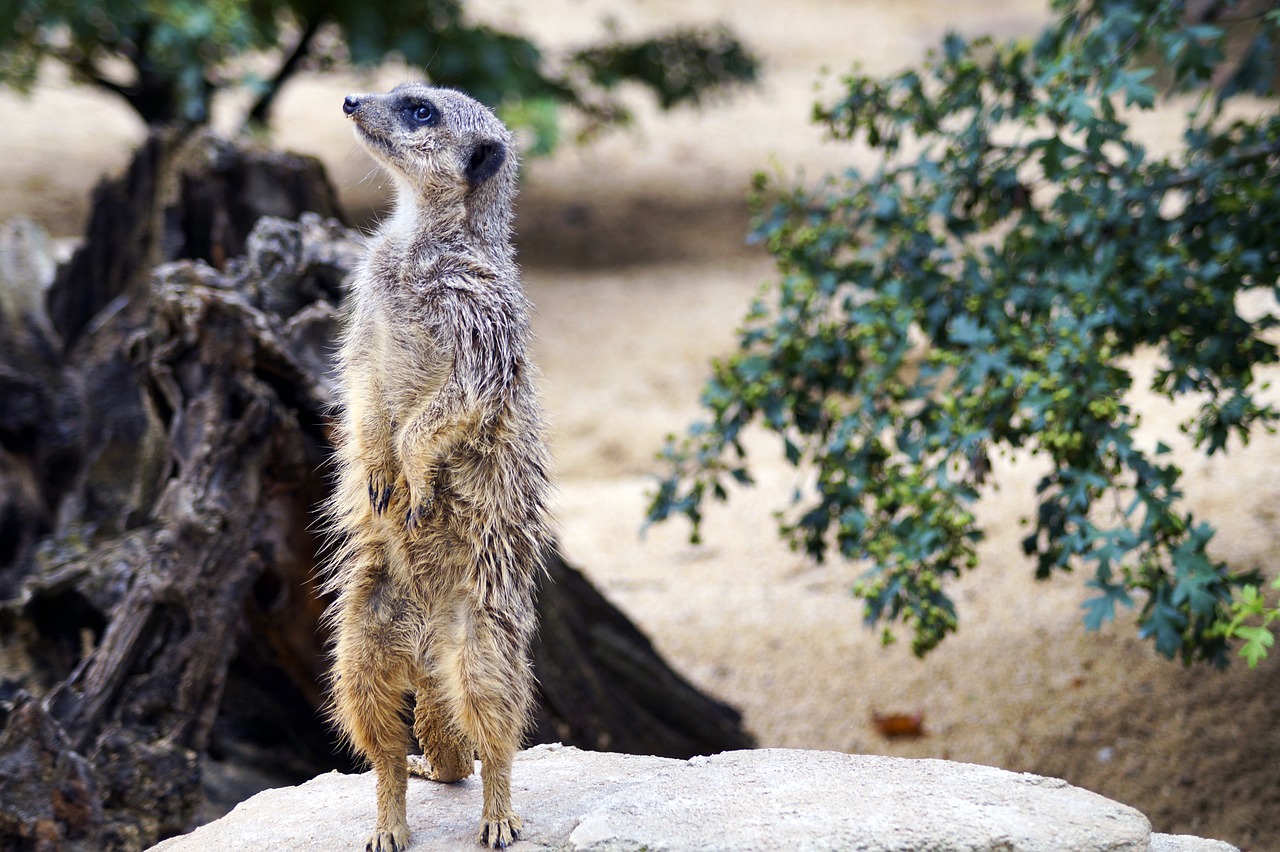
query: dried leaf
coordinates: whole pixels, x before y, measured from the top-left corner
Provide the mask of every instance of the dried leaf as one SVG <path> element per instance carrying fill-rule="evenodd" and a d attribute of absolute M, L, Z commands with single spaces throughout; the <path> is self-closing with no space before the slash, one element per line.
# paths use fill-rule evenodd
<path fill-rule="evenodd" d="M 912 714 L 895 713 L 883 714 L 873 711 L 871 716 L 873 725 L 880 735 L 888 739 L 918 738 L 926 735 L 924 728 L 924 715 L 923 711 Z"/>

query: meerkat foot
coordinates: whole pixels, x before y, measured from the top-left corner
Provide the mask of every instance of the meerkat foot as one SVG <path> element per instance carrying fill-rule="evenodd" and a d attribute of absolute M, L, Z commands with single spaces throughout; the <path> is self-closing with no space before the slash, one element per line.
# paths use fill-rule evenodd
<path fill-rule="evenodd" d="M 409 775 L 430 780 L 436 780 L 434 770 L 426 759 L 420 755 L 409 755 L 407 759 L 408 771 Z"/>
<path fill-rule="evenodd" d="M 366 852 L 406 852 L 410 833 L 407 825 L 403 823 L 389 830 L 376 830 L 367 840 L 365 848 Z"/>
<path fill-rule="evenodd" d="M 405 525 L 408 532 L 412 534 L 418 531 L 426 517 L 427 513 L 427 507 L 420 505 L 409 507 L 406 514 Z"/>
<path fill-rule="evenodd" d="M 521 818 L 511 813 L 507 817 L 496 819 L 485 819 L 482 823 L 478 838 L 480 844 L 495 849 L 505 849 L 512 843 L 519 839 L 523 826 Z"/>
<path fill-rule="evenodd" d="M 408 755 L 407 762 L 409 775 L 440 783 L 455 783 L 462 780 L 471 774 L 470 770 L 451 773 L 442 772 L 434 766 L 423 755 Z"/>

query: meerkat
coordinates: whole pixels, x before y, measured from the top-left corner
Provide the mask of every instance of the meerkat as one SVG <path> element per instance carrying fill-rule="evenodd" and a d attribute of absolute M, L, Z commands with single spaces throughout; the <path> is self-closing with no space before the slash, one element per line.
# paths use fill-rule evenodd
<path fill-rule="evenodd" d="M 534 369 L 527 355 L 530 305 L 520 283 L 511 237 L 518 164 L 512 135 L 491 111 L 459 91 L 408 83 L 384 94 L 348 95 L 343 106 L 359 141 L 392 178 L 397 192 L 392 214 L 374 233 L 349 295 L 349 313 L 338 356 L 340 399 L 336 445 L 337 483 L 327 512 L 336 542 L 324 588 L 337 595 L 328 615 L 333 632 L 333 714 L 343 734 L 376 771 L 376 824 L 366 846 L 369 852 L 403 851 L 409 838 L 405 799 L 409 771 L 445 783 L 466 778 L 480 759 L 483 797 L 479 843 L 501 849 L 517 839 L 523 825 L 511 806 L 510 771 L 530 714 L 533 690 L 529 645 L 535 629 L 534 584 L 550 539 L 547 508 L 550 478 Z M 415 698 L 412 730 L 423 750 L 422 760 L 409 759 L 405 698 Z"/>

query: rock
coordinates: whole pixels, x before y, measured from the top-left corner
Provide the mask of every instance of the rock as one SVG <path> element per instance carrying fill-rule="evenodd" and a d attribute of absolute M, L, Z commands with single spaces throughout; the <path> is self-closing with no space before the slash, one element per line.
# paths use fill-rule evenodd
<path fill-rule="evenodd" d="M 922 850 L 1158 850 L 1162 852 L 1224 852 L 1232 847 L 1177 845 L 1191 839 L 1152 835 L 1148 819 L 1136 810 L 1055 779 L 954 762 L 779 749 L 728 752 L 686 761 L 585 751 L 556 745 L 531 748 L 516 757 L 512 791 L 525 825 L 524 840 L 511 847 L 516 850 L 694 850 L 855 849 L 867 852 Z M 344 775 L 331 772 L 298 787 L 266 791 L 245 802 L 224 818 L 154 847 L 165 852 L 211 849 L 329 850 L 361 848 L 374 820 L 374 774 Z M 412 852 L 473 848 L 480 810 L 480 780 L 477 775 L 453 786 L 410 779 L 409 799 Z"/>
<path fill-rule="evenodd" d="M 1225 842 L 1186 835 L 1153 834 L 1151 839 L 1150 852 L 1239 852 L 1238 848 Z"/>

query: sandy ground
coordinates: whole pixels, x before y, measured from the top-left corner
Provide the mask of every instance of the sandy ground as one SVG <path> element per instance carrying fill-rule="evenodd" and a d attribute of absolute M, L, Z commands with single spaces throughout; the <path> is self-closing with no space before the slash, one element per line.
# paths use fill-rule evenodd
<path fill-rule="evenodd" d="M 1240 663 L 1224 673 L 1185 668 L 1158 657 L 1127 622 L 1087 635 L 1080 625 L 1083 578 L 1068 576 L 1037 584 L 1018 544 L 1038 473 L 1030 464 L 1005 459 L 978 510 L 988 534 L 977 570 L 954 586 L 962 630 L 922 662 L 902 644 L 883 649 L 847 591 L 858 566 L 811 564 L 777 540 L 772 511 L 782 509 L 795 477 L 767 436 L 752 438 L 759 485 L 709 512 L 702 546 L 691 546 L 680 522 L 639 533 L 661 439 L 698 416 L 696 401 L 710 358 L 727 351 L 750 298 L 771 275 L 770 259 L 743 243 L 749 217 L 742 199 L 752 170 L 771 169 L 814 176 L 850 163 L 850 152 L 823 143 L 807 119 L 822 70 L 838 73 L 856 59 L 872 70 L 888 72 L 920 57 L 946 27 L 1011 37 L 1035 32 L 1046 14 L 1038 2 L 900 2 L 665 0 L 637 3 L 554 0 L 535 18 L 513 0 L 478 4 L 485 19 L 526 30 L 550 45 L 578 45 L 600 35 L 607 17 L 628 36 L 665 23 L 728 20 L 767 60 L 761 88 L 713 109 L 658 118 L 638 99 L 639 127 L 529 164 L 519 223 L 527 284 L 539 310 L 535 324 L 561 484 L 558 510 L 565 553 L 650 634 L 661 651 L 697 684 L 740 707 L 761 744 L 954 759 L 1054 775 L 1140 808 L 1159 831 L 1216 837 L 1253 850 L 1280 849 L 1280 737 L 1273 711 L 1280 684 L 1280 659 L 1251 672 Z M 87 190 L 99 174 L 120 169 L 143 130 L 114 102 L 51 77 L 33 100 L 0 93 L 6 130 L 0 141 L 0 217 L 32 214 L 57 235 L 75 235 L 83 220 Z M 1251 445 L 1208 460 L 1181 449 L 1187 505 L 1219 527 L 1214 551 L 1236 566 L 1273 572 L 1280 547 L 1280 439 L 1260 435 Z M 365 214 L 382 200 L 385 188 L 353 145 L 337 106 L 344 92 L 379 87 L 405 73 L 391 70 L 368 76 L 301 79 L 284 94 L 277 117 L 277 143 L 323 157 L 349 209 Z M 1174 444 L 1175 424 L 1191 410 L 1137 395 L 1149 436 Z M 923 713 L 926 737 L 885 741 L 870 723 L 872 712 Z M 1144 127 L 1153 145 L 1169 144 L 1172 122 L 1158 117 Z"/>

